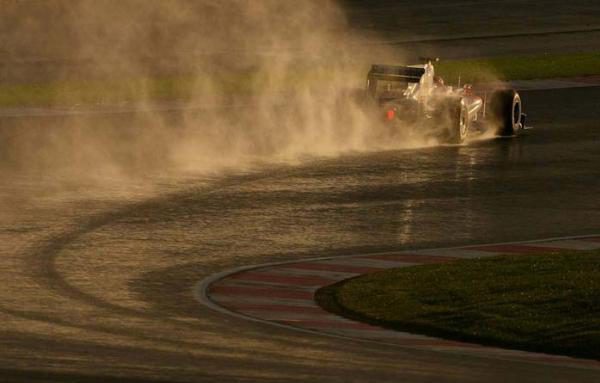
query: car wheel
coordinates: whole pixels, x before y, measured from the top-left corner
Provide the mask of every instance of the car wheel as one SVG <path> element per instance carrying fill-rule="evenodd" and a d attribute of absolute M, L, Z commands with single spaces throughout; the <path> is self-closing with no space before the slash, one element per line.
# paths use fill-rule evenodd
<path fill-rule="evenodd" d="M 495 92 L 490 101 L 490 110 L 492 113 L 493 122 L 496 127 L 496 133 L 501 136 L 511 136 L 517 134 L 520 129 L 522 129 L 522 103 L 519 95 L 514 89 L 508 89 Z"/>
<path fill-rule="evenodd" d="M 470 122 L 467 109 L 460 101 L 452 104 L 450 108 L 450 114 L 449 139 L 449 143 L 460 144 L 464 142 L 467 138 L 469 134 L 469 128 Z"/>

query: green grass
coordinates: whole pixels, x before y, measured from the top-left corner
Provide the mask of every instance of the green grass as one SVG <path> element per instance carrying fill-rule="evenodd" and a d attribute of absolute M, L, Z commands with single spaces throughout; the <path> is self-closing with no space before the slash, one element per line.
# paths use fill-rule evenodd
<path fill-rule="evenodd" d="M 540 55 L 516 57 L 503 57 L 486 59 L 443 61 L 436 65 L 436 72 L 442 76 L 448 84 L 455 84 L 460 74 L 462 83 L 468 82 L 473 83 L 500 80 L 522 80 L 595 75 L 600 75 L 600 52 L 591 53 Z"/>
<path fill-rule="evenodd" d="M 579 252 L 524 256 L 512 255 L 472 260 L 462 260 L 444 264 L 426 265 L 396 269 L 366 275 L 323 288 L 316 293 L 319 303 L 327 309 L 352 318 L 394 329 L 456 340 L 510 348 L 596 359 L 600 359 L 600 251 Z"/>
<path fill-rule="evenodd" d="M 131 78 L 104 80 L 70 81 L 28 84 L 0 84 L 0 107 L 33 106 L 69 106 L 81 104 L 89 105 L 100 104 L 115 104 L 127 102 L 157 101 L 166 100 L 187 100 L 195 96 L 219 97 L 235 92 L 239 94 L 252 92 L 258 88 L 257 81 L 254 77 L 246 74 L 238 74 L 234 77 L 214 76 L 210 81 L 216 79 L 219 85 L 218 89 L 203 86 L 209 83 L 208 77 L 194 76 L 181 76 L 150 78 Z"/>
<path fill-rule="evenodd" d="M 222 73 L 198 76 L 187 75 L 151 78 L 129 78 L 106 80 L 68 81 L 38 83 L 0 84 L 0 107 L 37 106 L 63 106 L 105 104 L 115 104 L 127 102 L 174 100 L 188 100 L 192 98 L 228 97 L 234 95 L 247 95 L 264 91 L 268 80 L 257 73 L 245 72 L 243 73 Z M 472 60 L 442 61 L 436 67 L 437 73 L 444 77 L 448 84 L 455 84 L 460 76 L 462 83 L 468 82 L 473 83 L 497 80 L 537 79 L 591 75 L 600 75 L 600 52 L 563 55 L 545 55 L 521 57 L 508 57 Z M 312 71 L 308 68 L 290 71 L 280 87 L 293 88 L 299 84 L 310 84 L 321 85 L 327 81 L 327 70 Z M 367 70 L 356 73 L 357 83 L 362 83 Z M 212 83 L 214 87 L 204 87 L 208 83 Z"/>

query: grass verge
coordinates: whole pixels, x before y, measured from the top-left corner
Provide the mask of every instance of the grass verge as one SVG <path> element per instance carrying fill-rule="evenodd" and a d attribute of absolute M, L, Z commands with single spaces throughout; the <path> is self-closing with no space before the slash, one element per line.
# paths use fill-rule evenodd
<path fill-rule="evenodd" d="M 362 276 L 323 288 L 317 292 L 317 300 L 325 309 L 350 318 L 393 329 L 455 340 L 509 348 L 596 359 L 600 359 L 600 251 L 587 251 L 525 256 L 511 255 L 472 260 L 461 260 L 449 263 L 394 269 Z"/>
<path fill-rule="evenodd" d="M 63 81 L 29 84 L 0 84 L 0 107 L 39 106 L 63 106 L 105 104 L 115 104 L 127 102 L 174 100 L 188 100 L 194 97 L 203 98 L 226 98 L 233 95 L 248 95 L 264 91 L 269 81 L 259 73 L 258 72 L 206 74 L 202 76 L 181 76 L 115 79 L 111 80 Z M 468 60 L 443 61 L 436 66 L 437 73 L 444 77 L 448 84 L 456 84 L 460 75 L 462 83 L 473 83 L 500 80 L 517 80 L 594 75 L 600 75 L 600 52 L 562 55 L 546 55 Z M 326 70 L 313 73 L 309 69 L 293 70 L 281 83 L 288 89 L 302 83 L 321 85 L 327 82 Z M 367 70 L 356 74 L 357 84 L 362 84 Z M 274 88 L 270 83 L 270 91 L 285 90 Z"/>
<path fill-rule="evenodd" d="M 473 83 L 500 80 L 506 81 L 513 80 L 523 80 L 596 75 L 600 75 L 600 52 L 589 53 L 540 55 L 515 57 L 502 57 L 485 59 L 442 61 L 436 66 L 436 70 L 448 83 L 453 84 L 457 82 L 460 75 L 462 83 L 468 82 Z"/>

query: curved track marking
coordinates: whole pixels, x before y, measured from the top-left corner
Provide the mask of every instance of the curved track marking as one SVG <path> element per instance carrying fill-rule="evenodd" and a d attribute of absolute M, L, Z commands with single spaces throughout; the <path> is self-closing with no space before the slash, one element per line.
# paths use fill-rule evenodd
<path fill-rule="evenodd" d="M 565 237 L 510 243 L 503 243 L 457 247 L 349 255 L 345 256 L 312 258 L 301 260 L 241 267 L 213 275 L 199 282 L 194 289 L 194 295 L 198 301 L 216 311 L 244 319 L 311 334 L 426 350 L 448 352 L 483 357 L 526 361 L 595 369 L 600 369 L 600 361 L 578 359 L 569 357 L 497 348 L 389 330 L 337 316 L 322 309 L 314 300 L 314 294 L 319 288 L 365 273 L 399 267 L 408 267 L 421 264 L 447 262 L 459 259 L 477 258 L 508 254 L 535 254 L 541 251 L 580 250 L 600 249 L 600 234 L 587 236 Z"/>

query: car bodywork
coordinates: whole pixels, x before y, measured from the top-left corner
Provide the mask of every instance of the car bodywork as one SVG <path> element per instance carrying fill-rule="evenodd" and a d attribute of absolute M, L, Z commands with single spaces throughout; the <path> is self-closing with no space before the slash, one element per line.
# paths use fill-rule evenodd
<path fill-rule="evenodd" d="M 478 95 L 469 84 L 459 87 L 446 86 L 440 77 L 435 76 L 434 67 L 430 59 L 426 64 L 407 66 L 373 65 L 367 76 L 366 92 L 369 100 L 375 105 L 385 123 L 396 129 L 411 132 L 417 131 L 432 135 L 445 142 L 462 143 L 471 135 L 492 129 L 499 135 L 514 135 L 524 127 L 525 119 L 519 94 L 511 89 L 504 89 Z"/>

